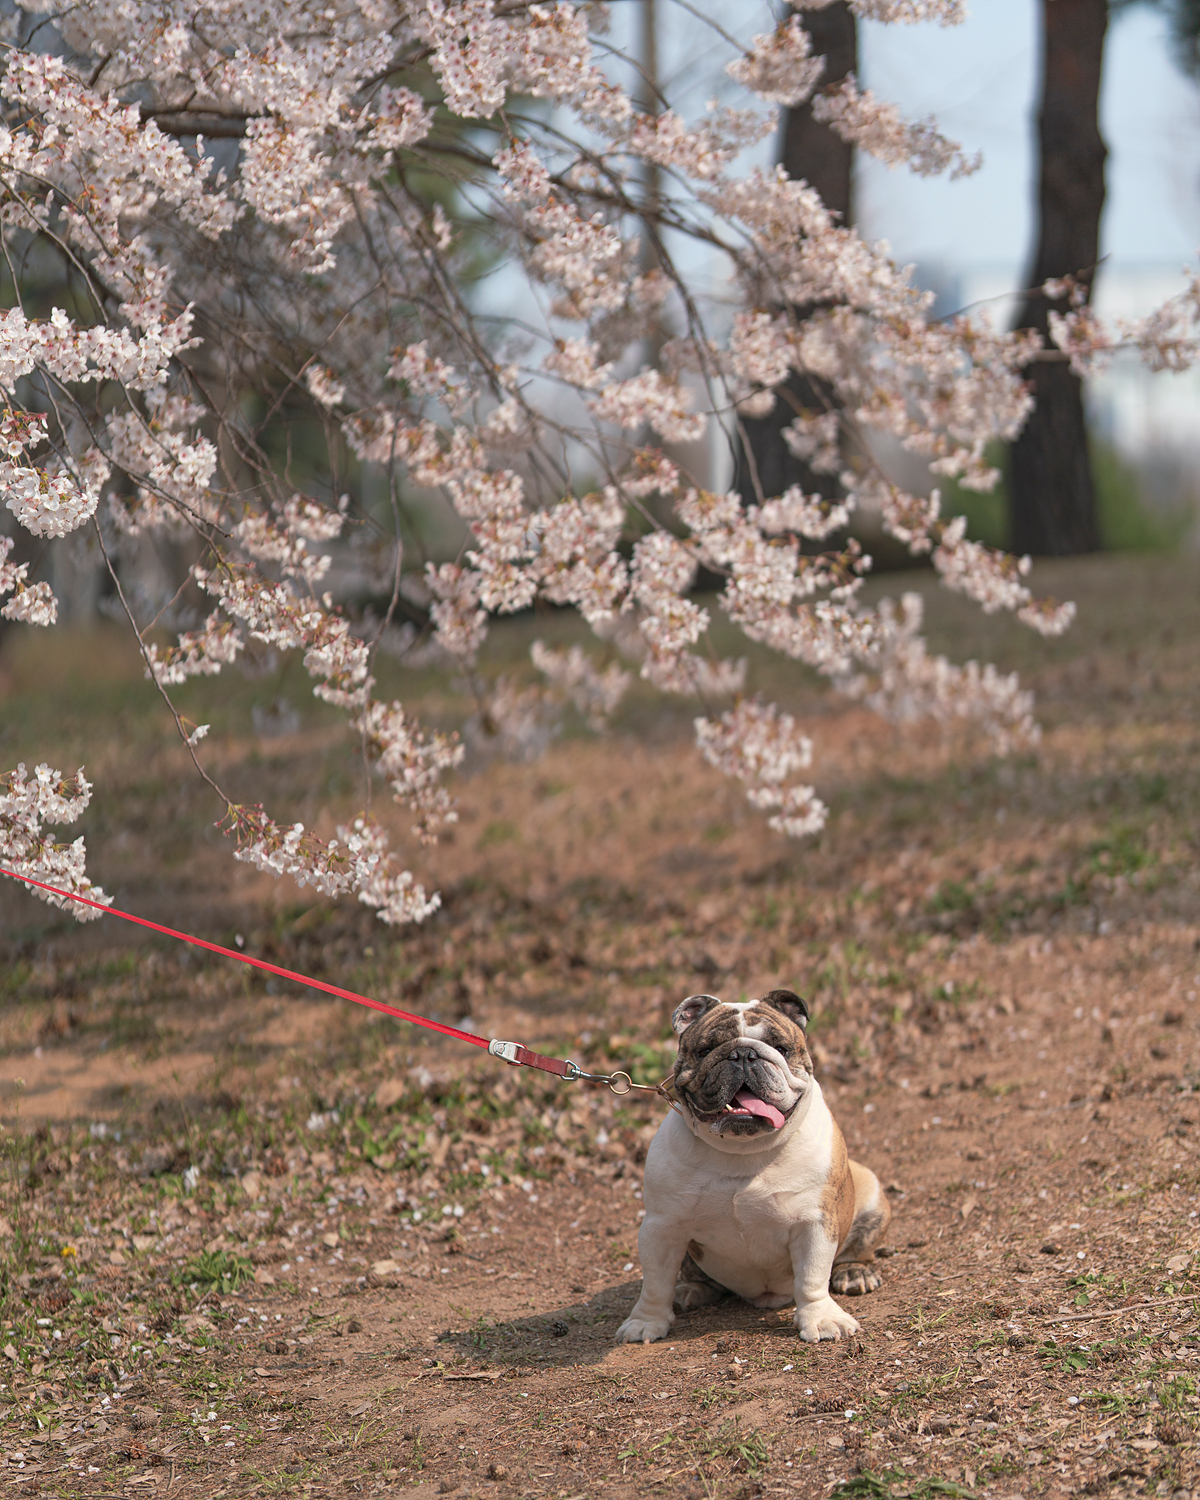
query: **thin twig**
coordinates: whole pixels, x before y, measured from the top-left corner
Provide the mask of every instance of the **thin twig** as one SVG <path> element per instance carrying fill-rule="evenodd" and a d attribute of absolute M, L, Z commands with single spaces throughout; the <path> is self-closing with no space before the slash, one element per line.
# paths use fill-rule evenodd
<path fill-rule="evenodd" d="M 1114 1309 L 1092 1313 L 1084 1313 L 1046 1318 L 1041 1321 L 1052 1323 L 1062 1323 L 1101 1319 L 1119 1316 L 1125 1313 L 1151 1308 L 1160 1307 L 1193 1301 L 1200 1297 L 1200 1291 L 1175 1297 L 1130 1304 Z"/>

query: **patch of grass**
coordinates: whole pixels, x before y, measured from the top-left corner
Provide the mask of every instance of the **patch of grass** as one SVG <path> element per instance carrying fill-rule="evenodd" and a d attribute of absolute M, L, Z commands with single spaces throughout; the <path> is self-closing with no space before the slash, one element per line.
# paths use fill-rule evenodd
<path fill-rule="evenodd" d="M 180 1274 L 180 1280 L 185 1283 L 197 1283 L 201 1286 L 219 1289 L 222 1294 L 227 1294 L 253 1281 L 254 1272 L 251 1259 L 221 1249 L 220 1251 L 202 1251 L 185 1263 Z"/>
<path fill-rule="evenodd" d="M 628 1072 L 634 1083 L 649 1086 L 657 1085 L 671 1069 L 675 1051 L 674 1046 L 650 1045 L 634 1042 L 624 1050 L 622 1070 Z"/>
<path fill-rule="evenodd" d="M 924 1477 L 911 1484 L 905 1472 L 898 1470 L 886 1470 L 879 1473 L 866 1470 L 835 1485 L 830 1494 L 830 1500 L 925 1500 L 934 1496 L 962 1497 L 962 1500 L 974 1500 L 974 1492 L 952 1481 L 933 1476 Z"/>
<path fill-rule="evenodd" d="M 1087 852 L 1093 872 L 1111 875 L 1132 875 L 1153 863 L 1154 857 L 1147 846 L 1145 830 L 1128 825 L 1116 825 L 1106 837 L 1093 842 Z"/>
<path fill-rule="evenodd" d="M 514 823 L 504 820 L 497 820 L 486 825 L 482 832 L 478 841 L 477 848 L 481 850 L 515 841 L 519 838 L 519 831 Z"/>
<path fill-rule="evenodd" d="M 716 1432 L 708 1436 L 703 1445 L 701 1451 L 706 1459 L 723 1458 L 733 1459 L 738 1467 L 753 1478 L 763 1469 L 769 1459 L 769 1448 L 766 1438 L 754 1428 L 742 1433 L 738 1420 L 734 1418 L 724 1421 Z"/>
<path fill-rule="evenodd" d="M 1099 1291 L 1106 1292 L 1112 1290 L 1114 1278 L 1109 1274 L 1088 1272 L 1071 1278 L 1066 1282 L 1067 1289 L 1076 1292 L 1072 1302 L 1079 1308 L 1084 1308 L 1090 1305 L 1093 1292 Z"/>
<path fill-rule="evenodd" d="M 1088 1391 L 1083 1394 L 1082 1400 L 1090 1406 L 1094 1406 L 1101 1412 L 1111 1415 L 1124 1415 L 1133 1408 L 1140 1405 L 1140 1402 L 1121 1391 Z"/>
<path fill-rule="evenodd" d="M 1196 1396 L 1197 1386 L 1195 1379 L 1182 1375 L 1175 1375 L 1157 1387 L 1156 1392 L 1161 1409 L 1173 1413 L 1181 1413 L 1190 1407 L 1189 1398 Z"/>
<path fill-rule="evenodd" d="M 318 1472 L 317 1465 L 309 1463 L 301 1463 L 290 1469 L 282 1469 L 272 1474 L 251 1468 L 246 1471 L 248 1476 L 256 1480 L 265 1494 L 272 1495 L 286 1494 L 311 1484 Z"/>

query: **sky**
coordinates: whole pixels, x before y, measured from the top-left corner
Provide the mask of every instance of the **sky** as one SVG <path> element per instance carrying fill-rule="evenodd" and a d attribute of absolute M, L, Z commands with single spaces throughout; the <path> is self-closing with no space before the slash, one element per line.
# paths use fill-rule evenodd
<path fill-rule="evenodd" d="M 909 119 L 935 114 L 944 133 L 984 156 L 984 168 L 974 177 L 953 182 L 925 179 L 860 158 L 858 221 L 866 238 L 888 240 L 899 260 L 950 271 L 1005 266 L 1019 281 L 1030 256 L 1035 188 L 1033 143 L 1039 63 L 1037 39 L 1038 0 L 969 0 L 969 17 L 961 27 L 860 25 L 862 83 L 899 105 Z M 1101 248 L 1110 269 L 1151 266 L 1181 267 L 1200 250 L 1200 86 L 1181 73 L 1171 56 L 1165 19 L 1149 6 L 1137 6 L 1112 22 L 1106 45 L 1101 110 L 1102 130 L 1110 151 Z"/>

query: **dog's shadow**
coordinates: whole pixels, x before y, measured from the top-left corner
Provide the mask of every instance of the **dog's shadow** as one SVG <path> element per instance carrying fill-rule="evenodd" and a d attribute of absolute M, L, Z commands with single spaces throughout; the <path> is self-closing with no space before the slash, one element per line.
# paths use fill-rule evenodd
<path fill-rule="evenodd" d="M 454 1362 L 511 1370 L 565 1368 L 600 1364 L 613 1349 L 616 1332 L 632 1308 L 642 1285 L 639 1279 L 606 1288 L 587 1300 L 519 1318 L 479 1317 L 467 1327 L 452 1327 L 436 1335 L 438 1345 L 454 1350 Z M 713 1305 L 679 1314 L 663 1345 L 678 1347 L 707 1337 L 748 1333 L 771 1334 L 794 1341 L 796 1337 L 789 1308 L 780 1313 L 766 1313 L 732 1295 Z"/>

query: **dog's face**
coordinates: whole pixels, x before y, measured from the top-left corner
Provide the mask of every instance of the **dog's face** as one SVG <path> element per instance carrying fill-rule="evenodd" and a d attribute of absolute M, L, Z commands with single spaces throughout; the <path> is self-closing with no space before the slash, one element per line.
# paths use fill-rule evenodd
<path fill-rule="evenodd" d="M 675 1091 L 701 1137 L 720 1149 L 742 1153 L 774 1143 L 812 1086 L 812 1062 L 806 1045 L 807 1003 L 791 991 L 775 989 L 755 1002 L 729 1005 L 710 995 L 691 996 L 676 1009 L 671 1022 L 679 1038 L 679 1053 L 674 1074 Z"/>

